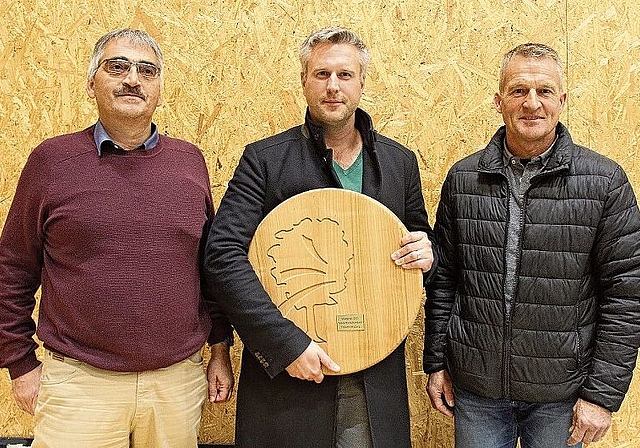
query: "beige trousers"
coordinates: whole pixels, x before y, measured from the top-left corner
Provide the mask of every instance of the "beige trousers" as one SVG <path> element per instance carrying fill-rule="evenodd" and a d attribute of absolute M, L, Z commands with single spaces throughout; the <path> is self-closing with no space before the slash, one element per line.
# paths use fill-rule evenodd
<path fill-rule="evenodd" d="M 197 439 L 202 409 L 207 393 L 207 384 L 200 353 L 166 368 L 138 373 L 125 373 L 108 371 L 96 368 L 79 361 L 47 351 L 44 358 L 39 397 L 35 412 L 35 423 L 33 448 L 192 448 L 197 447 Z"/>

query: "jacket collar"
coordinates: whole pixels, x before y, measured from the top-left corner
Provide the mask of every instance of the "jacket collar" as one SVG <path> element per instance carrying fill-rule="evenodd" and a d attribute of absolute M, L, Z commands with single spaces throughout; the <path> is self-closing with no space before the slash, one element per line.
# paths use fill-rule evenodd
<path fill-rule="evenodd" d="M 305 122 L 302 128 L 302 132 L 305 137 L 311 141 L 313 147 L 323 158 L 328 155 L 329 150 L 326 146 L 324 136 L 324 131 L 323 127 L 312 121 L 308 108 L 305 115 Z M 376 140 L 376 135 L 371 117 L 362 109 L 357 108 L 355 112 L 355 127 L 360 132 L 363 142 L 363 147 L 366 151 L 370 152 L 374 151 L 374 143 Z"/>
<path fill-rule="evenodd" d="M 558 122 L 556 129 L 557 140 L 549 157 L 549 161 L 545 166 L 541 174 L 564 170 L 568 170 L 571 162 L 571 149 L 573 145 L 572 139 L 568 130 L 562 123 Z M 487 146 L 483 150 L 478 163 L 478 171 L 488 173 L 500 173 L 504 174 L 503 150 L 502 146 L 506 135 L 506 128 L 503 124 L 498 130 L 491 139 Z"/>

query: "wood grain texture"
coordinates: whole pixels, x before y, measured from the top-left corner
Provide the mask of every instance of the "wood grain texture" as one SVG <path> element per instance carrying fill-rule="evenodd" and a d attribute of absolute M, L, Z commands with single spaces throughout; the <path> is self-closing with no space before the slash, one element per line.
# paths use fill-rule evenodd
<path fill-rule="evenodd" d="M 33 148 L 45 138 L 85 127 L 96 121 L 95 105 L 85 96 L 86 68 L 94 42 L 108 30 L 125 26 L 145 28 L 159 41 L 166 59 L 165 102 L 154 118 L 162 133 L 196 142 L 202 149 L 208 164 L 216 203 L 221 199 L 245 144 L 301 123 L 304 112 L 297 48 L 310 31 L 328 25 L 344 25 L 358 32 L 371 48 L 372 60 L 361 105 L 373 116 L 376 129 L 414 150 L 419 160 L 424 196 L 432 220 L 445 174 L 455 161 L 483 147 L 502 121 L 492 106 L 501 55 L 519 43 L 539 41 L 556 47 L 564 60 L 568 94 L 567 108 L 562 118 L 575 140 L 621 162 L 637 192 L 640 185 L 640 5 L 637 1 L 499 0 L 328 0 L 323 2 L 295 0 L 138 0 L 134 2 L 122 0 L 0 0 L 0 119 L 0 224 L 4 222 L 22 166 Z M 430 410 L 421 365 L 422 322 L 419 317 L 410 333 L 407 346 L 407 367 L 414 447 L 453 447 L 452 421 Z M 610 448 L 637 447 L 640 443 L 640 380 L 636 377 L 606 439 L 594 446 Z M 0 385 L 0 435 L 29 437 L 34 422 L 13 404 L 8 376 L 2 371 Z M 200 440 L 210 443 L 230 443 L 233 439 L 234 403 L 205 407 Z M 234 348 L 234 362 L 237 370 L 241 343 Z"/>
<path fill-rule="evenodd" d="M 398 249 L 400 239 L 408 232 L 396 216 L 380 203 L 366 196 L 346 190 L 326 188 L 303 193 L 286 200 L 268 214 L 258 227 L 249 249 L 249 258 L 266 291 L 283 315 L 304 330 L 341 368 L 339 375 L 357 372 L 380 362 L 396 349 L 409 333 L 422 304 L 422 274 L 420 270 L 408 270 L 398 266 L 391 260 L 391 254 Z"/>

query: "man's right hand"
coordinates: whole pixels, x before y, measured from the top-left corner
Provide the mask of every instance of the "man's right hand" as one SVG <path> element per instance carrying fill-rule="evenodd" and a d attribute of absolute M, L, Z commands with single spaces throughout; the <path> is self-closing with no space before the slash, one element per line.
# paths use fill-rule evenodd
<path fill-rule="evenodd" d="M 319 383 L 323 381 L 324 377 L 322 370 L 322 365 L 331 371 L 336 373 L 340 371 L 340 367 L 335 363 L 319 345 L 312 340 L 309 345 L 299 357 L 286 368 L 286 370 L 290 376 L 303 380 L 312 381 Z"/>
<path fill-rule="evenodd" d="M 427 390 L 431 403 L 432 407 L 436 409 L 445 415 L 453 418 L 453 414 L 452 410 L 455 404 L 452 382 L 448 373 L 444 370 L 440 370 L 440 371 L 429 374 Z"/>
<path fill-rule="evenodd" d="M 12 380 L 12 388 L 14 397 L 20 408 L 32 415 L 34 414 L 38 398 L 40 383 L 40 379 L 42 368 L 42 363 L 37 368 L 19 377 Z"/>

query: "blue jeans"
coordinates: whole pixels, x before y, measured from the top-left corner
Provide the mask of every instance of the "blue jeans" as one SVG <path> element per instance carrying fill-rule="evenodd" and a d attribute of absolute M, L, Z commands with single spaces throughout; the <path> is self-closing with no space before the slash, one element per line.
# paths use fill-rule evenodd
<path fill-rule="evenodd" d="M 547 403 L 533 403 L 500 399 L 488 399 L 455 387 L 454 391 L 455 397 L 455 448 L 515 448 L 519 437 L 521 448 L 567 448 L 567 440 L 569 436 L 569 429 L 572 423 L 573 409 L 576 399 L 563 402 Z M 580 448 L 583 444 L 580 443 L 572 447 Z"/>

